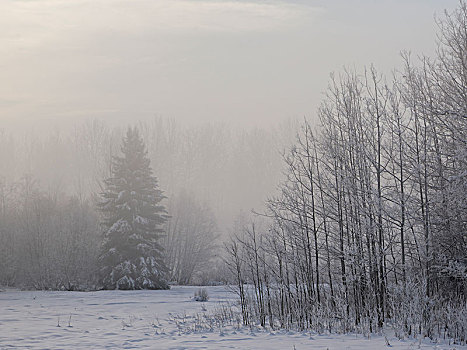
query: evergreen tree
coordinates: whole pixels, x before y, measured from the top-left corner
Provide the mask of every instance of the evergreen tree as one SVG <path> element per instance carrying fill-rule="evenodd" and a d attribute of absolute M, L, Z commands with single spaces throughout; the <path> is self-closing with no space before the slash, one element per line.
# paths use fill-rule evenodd
<path fill-rule="evenodd" d="M 165 277 L 167 271 L 163 258 L 163 249 L 159 241 L 163 231 L 161 227 L 166 221 L 168 217 L 165 207 L 160 203 L 164 197 L 153 174 L 145 145 L 136 128 L 129 128 L 123 140 L 122 150 L 123 156 L 113 158 L 111 177 L 105 181 L 106 188 L 102 195 L 102 200 L 99 204 L 99 208 L 104 217 L 103 223 L 106 229 L 100 257 L 101 269 L 101 280 L 105 289 L 167 289 L 168 285 Z"/>

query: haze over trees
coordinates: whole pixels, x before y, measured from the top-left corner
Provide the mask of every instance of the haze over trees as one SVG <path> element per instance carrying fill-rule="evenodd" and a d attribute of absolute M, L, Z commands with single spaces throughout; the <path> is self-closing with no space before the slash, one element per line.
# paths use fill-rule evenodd
<path fill-rule="evenodd" d="M 51 131 L 48 135 L 0 133 L 0 285 L 37 289 L 70 290 L 119 289 L 166 289 L 170 283 L 189 284 L 233 283 L 237 287 L 243 325 L 328 332 L 356 332 L 369 334 L 391 326 L 400 338 L 420 334 L 434 339 L 443 337 L 466 343 L 467 334 L 467 2 L 461 1 L 458 8 L 438 21 L 439 33 L 436 56 L 415 58 L 403 52 L 399 69 L 391 76 L 382 75 L 373 65 L 361 70 L 347 69 L 331 75 L 324 99 L 317 112 L 318 126 L 309 119 L 285 123 L 274 129 L 235 130 L 222 124 L 203 124 L 188 128 L 170 119 L 157 118 L 123 129 L 95 121 L 78 125 L 71 131 Z"/>
<path fill-rule="evenodd" d="M 0 132 L 0 159 L 2 164 L 0 178 L 0 226 L 1 252 L 0 283 L 4 285 L 46 289 L 93 289 L 99 285 L 99 270 L 97 259 L 104 232 L 101 215 L 97 208 L 99 196 L 105 189 L 104 180 L 112 177 L 112 158 L 121 154 L 121 145 L 126 129 L 113 128 L 100 121 L 78 124 L 73 130 L 54 130 L 44 136 L 29 130 L 23 134 L 11 134 L 6 131 Z M 151 166 L 166 197 L 161 203 L 166 206 L 170 217 L 164 226 L 164 236 L 160 243 L 164 246 L 169 277 L 175 283 L 210 283 L 227 277 L 222 270 L 222 242 L 235 214 L 260 206 L 263 198 L 274 189 L 280 177 L 281 160 L 279 152 L 288 141 L 294 129 L 293 123 L 284 123 L 280 129 L 254 130 L 229 129 L 223 124 L 202 124 L 193 129 L 183 126 L 170 119 L 154 118 L 152 122 L 138 123 L 137 128 L 146 145 Z M 62 227 L 48 223 L 57 216 L 61 226 L 67 222 L 62 217 L 69 201 L 84 208 L 73 215 L 81 215 L 73 235 L 66 236 Z M 73 257 L 61 245 L 67 245 L 85 263 L 76 265 L 66 278 L 59 274 L 60 266 Z M 34 238 L 26 244 L 36 244 L 38 248 L 26 250 L 25 242 L 34 231 Z M 46 279 L 42 274 L 32 272 L 39 266 L 51 276 Z M 51 216 L 50 210 L 61 210 Z M 72 239 L 72 244 L 61 241 Z M 79 243 L 80 249 L 72 248 Z M 42 226 L 36 226 L 39 219 Z M 182 267 L 190 269 L 182 272 Z M 35 264 L 40 258 L 41 264 Z"/>
<path fill-rule="evenodd" d="M 39 289 L 65 289 L 70 290 L 81 289 L 85 286 L 93 287 L 98 282 L 96 276 L 97 256 L 101 242 L 99 222 L 93 203 L 81 200 L 77 197 L 58 194 L 54 195 L 44 192 L 31 177 L 25 176 L 10 187 L 3 184 L 0 188 L 0 284 L 8 286 L 18 286 Z"/>
<path fill-rule="evenodd" d="M 222 254 L 219 254 L 220 242 L 216 241 L 218 237 L 218 229 L 212 212 L 207 205 L 197 202 L 195 198 L 186 191 L 183 191 L 179 194 L 171 198 L 169 202 L 169 211 L 171 215 L 168 222 L 165 234 L 165 255 L 167 264 L 170 268 L 169 273 L 169 280 L 181 285 L 194 284 L 207 284 L 219 278 L 213 265 L 218 262 Z"/>

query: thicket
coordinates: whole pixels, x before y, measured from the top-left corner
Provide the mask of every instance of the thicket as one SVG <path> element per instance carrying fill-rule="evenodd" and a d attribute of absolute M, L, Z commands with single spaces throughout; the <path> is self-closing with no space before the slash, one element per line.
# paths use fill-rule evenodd
<path fill-rule="evenodd" d="M 384 77 L 371 67 L 360 74 L 352 69 L 332 75 L 326 95 L 318 112 L 320 124 L 315 131 L 305 119 L 294 146 L 284 154 L 285 179 L 280 186 L 281 194 L 268 200 L 263 225 L 243 225 L 227 248 L 229 255 L 229 263 L 237 284 L 244 324 L 256 323 L 274 328 L 292 328 L 328 331 L 372 333 L 391 326 L 401 338 L 418 334 L 434 338 L 449 338 L 465 343 L 467 336 L 467 79 L 467 5 L 463 0 L 458 8 L 438 22 L 440 31 L 436 58 L 420 57 L 414 64 L 409 53 L 402 54 L 404 67 L 391 78 Z"/>

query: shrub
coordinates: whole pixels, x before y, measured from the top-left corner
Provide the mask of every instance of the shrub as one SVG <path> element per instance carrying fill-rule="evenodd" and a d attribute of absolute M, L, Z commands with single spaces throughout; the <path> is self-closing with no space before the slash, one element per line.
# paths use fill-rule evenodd
<path fill-rule="evenodd" d="M 209 296 L 207 291 L 205 288 L 201 288 L 196 291 L 195 290 L 194 296 L 194 300 L 197 301 L 201 302 L 205 302 L 209 300 Z"/>

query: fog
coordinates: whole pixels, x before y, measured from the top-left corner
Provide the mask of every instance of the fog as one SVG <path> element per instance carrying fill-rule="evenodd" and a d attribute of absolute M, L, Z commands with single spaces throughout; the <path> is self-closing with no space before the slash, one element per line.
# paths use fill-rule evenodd
<path fill-rule="evenodd" d="M 84 344 L 139 347 L 167 340 L 218 348 L 217 335 L 244 348 L 268 348 L 318 347 L 318 336 L 338 345 L 350 337 L 367 348 L 408 347 L 451 349 L 467 345 L 467 0 L 428 1 L 210 0 L 4 0 L 0 2 L 0 311 L 0 323 L 7 331 L 0 335 L 0 347 Z"/>
<path fill-rule="evenodd" d="M 388 72 L 400 63 L 400 50 L 408 48 L 415 52 L 433 53 L 434 49 L 434 14 L 455 6 L 456 1 L 338 2 L 310 1 L 85 1 L 8 1 L 0 2 L 0 130 L 1 176 L 13 182 L 26 174 L 32 175 L 45 188 L 74 193 L 82 191 L 87 195 L 95 191 L 105 175 L 106 163 L 118 150 L 122 129 L 142 122 L 152 126 L 152 134 L 163 119 L 169 125 L 165 133 L 175 130 L 177 140 L 171 149 L 150 137 L 146 139 L 155 173 L 168 196 L 187 188 L 215 208 L 221 227 L 228 226 L 239 211 L 257 208 L 273 192 L 281 176 L 281 152 L 288 147 L 295 135 L 294 125 L 304 117 L 314 120 L 317 108 L 328 83 L 329 74 L 344 67 L 376 64 L 381 71 Z M 81 154 L 74 148 L 79 147 L 82 138 L 90 138 L 94 128 L 101 128 L 106 137 L 105 141 L 94 135 L 102 143 L 100 154 Z"/>
<path fill-rule="evenodd" d="M 292 121 L 284 122 L 273 127 L 247 129 L 233 128 L 227 123 L 203 123 L 189 127 L 173 119 L 155 118 L 145 122 L 127 121 L 138 126 L 145 141 L 152 167 L 162 189 L 168 198 L 165 204 L 169 204 L 172 197 L 186 191 L 211 208 L 219 227 L 219 233 L 225 233 L 237 215 L 255 209 L 260 212 L 265 199 L 274 193 L 280 179 L 282 163 L 281 153 L 288 147 L 297 129 L 296 123 Z M 57 127 L 41 134 L 33 130 L 16 133 L 0 132 L 0 155 L 2 181 L 11 185 L 28 175 L 38 188 L 54 194 L 67 194 L 87 199 L 101 192 L 104 180 L 111 176 L 111 157 L 120 155 L 120 149 L 127 125 L 121 127 L 113 126 L 101 121 L 89 121 L 75 124 L 72 130 L 64 131 Z"/>
<path fill-rule="evenodd" d="M 186 125 L 195 125 L 201 122 L 223 122 L 243 127 L 274 125 L 288 118 L 313 118 L 327 84 L 329 73 L 345 66 L 376 64 L 380 70 L 391 71 L 400 61 L 399 52 L 404 49 L 431 54 L 434 49 L 435 26 L 433 16 L 455 6 L 458 1 L 332 1 L 156 1 L 54 0 L 20 1 L 7 0 L 0 3 L 0 121 L 2 128 L 37 128 L 45 132 L 54 127 L 68 127 L 84 120 L 97 119 L 116 125 L 126 125 L 135 120 L 147 120 L 157 116 L 172 118 Z"/>
<path fill-rule="evenodd" d="M 281 314 L 301 312 L 320 299 L 321 281 L 339 286 L 335 296 L 355 312 L 355 322 L 377 310 L 378 319 L 363 321 L 382 328 L 389 294 L 385 284 L 406 289 L 406 277 L 427 276 L 416 287 L 421 294 L 434 285 L 432 261 L 461 261 L 464 241 L 440 258 L 429 255 L 448 241 L 459 239 L 464 198 L 453 190 L 465 185 L 465 32 L 466 3 L 460 1 L 331 1 L 115 0 L 5 0 L 0 2 L 0 284 L 39 289 L 166 289 L 170 284 L 235 283 L 254 282 L 260 296 L 274 277 L 267 273 L 292 265 L 275 283 L 290 287 L 284 278 L 294 275 L 296 286 L 307 285 L 304 300 Z M 363 281 L 352 300 L 345 277 L 352 271 L 352 281 Z M 368 290 L 376 291 L 377 300 L 358 300 Z M 266 315 L 263 311 L 257 320 L 264 327 Z M 266 259 L 278 266 L 266 270 Z M 244 304 L 244 322 L 251 315 Z M 362 311 L 366 304 L 376 308 Z M 414 298 L 404 293 L 407 303 Z"/>

